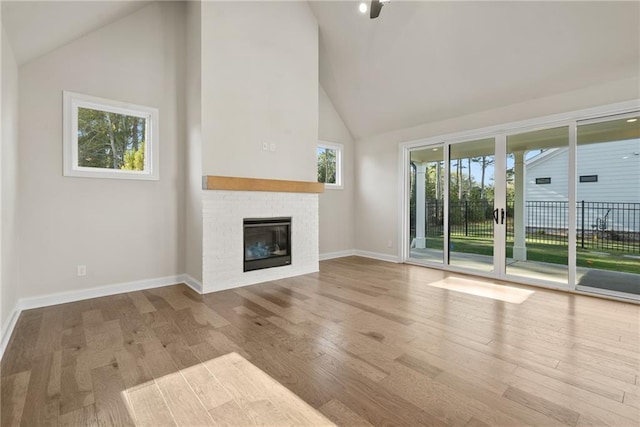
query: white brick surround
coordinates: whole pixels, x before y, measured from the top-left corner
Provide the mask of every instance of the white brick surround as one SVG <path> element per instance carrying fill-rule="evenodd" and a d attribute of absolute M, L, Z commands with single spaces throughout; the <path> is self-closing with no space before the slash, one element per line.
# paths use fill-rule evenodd
<path fill-rule="evenodd" d="M 318 195 L 310 193 L 287 193 L 271 192 L 206 190 L 203 194 L 203 292 L 206 293 L 315 272 L 319 270 L 318 209 Z M 292 217 L 291 241 L 292 259 L 291 265 L 247 272 L 243 272 L 243 219 L 247 218 L 288 217 Z"/>

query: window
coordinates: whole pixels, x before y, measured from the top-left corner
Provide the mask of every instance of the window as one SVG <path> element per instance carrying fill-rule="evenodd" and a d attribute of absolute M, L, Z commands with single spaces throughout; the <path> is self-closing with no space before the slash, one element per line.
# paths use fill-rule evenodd
<path fill-rule="evenodd" d="M 64 176 L 150 180 L 158 180 L 158 109 L 130 104 L 64 91 L 63 95 L 64 113 Z"/>
<path fill-rule="evenodd" d="M 320 142 L 317 148 L 317 156 L 318 182 L 325 183 L 325 188 L 330 188 L 339 189 L 343 188 L 342 181 L 342 155 L 343 147 L 341 144 Z"/>
<path fill-rule="evenodd" d="M 584 183 L 594 182 L 598 182 L 598 175 L 583 175 L 579 177 L 579 182 Z"/>
<path fill-rule="evenodd" d="M 551 184 L 551 179 L 550 177 L 546 177 L 544 178 L 536 178 L 535 180 L 535 184 Z"/>

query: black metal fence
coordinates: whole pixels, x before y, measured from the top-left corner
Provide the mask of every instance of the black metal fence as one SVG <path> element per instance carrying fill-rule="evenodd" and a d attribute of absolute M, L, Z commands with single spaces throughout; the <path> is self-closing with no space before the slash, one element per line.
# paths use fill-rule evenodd
<path fill-rule="evenodd" d="M 463 200 L 461 201 L 451 201 L 449 209 L 449 222 L 452 235 L 461 235 L 473 237 L 488 237 L 493 236 L 493 216 L 494 204 L 492 200 L 472 201 Z"/>
<path fill-rule="evenodd" d="M 629 253 L 640 253 L 640 203 L 596 202 L 579 201 L 577 205 L 577 243 L 581 248 L 600 250 L 619 251 Z M 526 238 L 528 242 L 551 244 L 568 244 L 568 202 L 558 201 L 530 201 L 525 204 L 527 222 L 526 227 Z M 450 201 L 449 213 L 450 234 L 456 236 L 482 237 L 493 238 L 493 216 L 494 204 L 492 200 L 476 201 Z M 425 216 L 426 236 L 436 237 L 443 234 L 444 208 L 442 200 L 428 200 L 425 205 Z M 513 224 L 514 208 L 512 201 L 507 203 L 506 214 L 506 241 L 513 241 Z"/>
<path fill-rule="evenodd" d="M 580 246 L 584 248 L 615 250 L 634 253 L 640 253 L 640 203 L 589 202 L 581 201 L 577 205 L 578 233 L 577 239 Z"/>
<path fill-rule="evenodd" d="M 525 204 L 527 222 L 526 225 L 526 238 L 529 242 L 552 244 L 568 244 L 568 202 L 556 201 L 530 201 Z M 513 238 L 513 200 L 508 203 L 510 212 L 507 236 L 511 242 Z"/>

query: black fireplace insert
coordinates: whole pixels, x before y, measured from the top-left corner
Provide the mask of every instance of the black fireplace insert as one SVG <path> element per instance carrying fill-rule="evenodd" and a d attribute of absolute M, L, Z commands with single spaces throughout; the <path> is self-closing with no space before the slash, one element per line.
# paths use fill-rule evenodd
<path fill-rule="evenodd" d="M 275 218 L 247 218 L 243 220 L 244 228 L 244 272 L 274 267 L 289 265 L 291 264 L 291 217 L 279 217 Z"/>

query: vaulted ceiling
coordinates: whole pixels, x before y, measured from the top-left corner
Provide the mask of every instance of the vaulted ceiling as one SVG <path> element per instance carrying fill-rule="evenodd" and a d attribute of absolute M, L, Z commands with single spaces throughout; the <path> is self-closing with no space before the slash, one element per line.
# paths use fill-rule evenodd
<path fill-rule="evenodd" d="M 640 2 L 478 2 L 393 1 L 383 7 L 379 18 L 372 20 L 358 12 L 358 2 L 312 2 L 311 6 L 318 20 L 320 29 L 320 81 L 343 119 L 356 138 L 500 107 L 614 80 L 637 77 L 640 73 Z"/>
<path fill-rule="evenodd" d="M 318 20 L 320 32 L 320 81 L 351 132 L 357 138 L 500 107 L 614 80 L 640 76 L 640 2 L 506 2 L 410 1 L 394 0 L 383 7 L 380 18 L 372 20 L 358 12 L 358 1 L 311 1 L 311 8 Z M 144 1 L 3 1 L 3 22 L 19 63 L 24 63 L 128 14 L 149 3 Z"/>
<path fill-rule="evenodd" d="M 92 0 L 70 1 L 32 1 L 26 0 L 10 1 L 2 0 L 2 23 L 10 40 L 18 64 L 23 64 L 95 30 L 118 20 L 147 5 L 151 1 L 128 1 L 124 0 L 112 1 Z"/>

